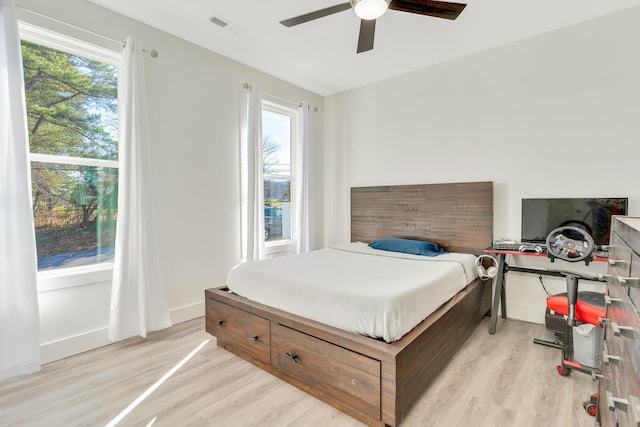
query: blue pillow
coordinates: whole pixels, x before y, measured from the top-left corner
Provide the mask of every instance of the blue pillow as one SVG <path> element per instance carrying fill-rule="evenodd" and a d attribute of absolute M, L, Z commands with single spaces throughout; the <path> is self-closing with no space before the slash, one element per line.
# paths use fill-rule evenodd
<path fill-rule="evenodd" d="M 368 245 L 372 248 L 376 249 L 403 253 L 428 256 L 435 256 L 448 253 L 442 247 L 435 243 L 424 241 L 412 240 L 397 238 L 388 238 L 384 239 L 378 240 Z"/>

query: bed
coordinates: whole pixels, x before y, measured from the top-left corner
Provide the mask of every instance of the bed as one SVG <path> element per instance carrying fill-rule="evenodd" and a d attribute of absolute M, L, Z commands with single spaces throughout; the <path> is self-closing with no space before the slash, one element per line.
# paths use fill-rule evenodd
<path fill-rule="evenodd" d="M 456 285 L 433 312 L 423 320 L 390 332 L 349 330 L 350 326 L 335 324 L 330 320 L 318 321 L 304 311 L 294 314 L 297 302 L 281 305 L 275 300 L 260 300 L 263 296 L 243 297 L 225 287 L 206 289 L 206 330 L 217 338 L 218 345 L 348 414 L 370 425 L 399 425 L 411 407 L 442 369 L 490 308 L 491 283 L 475 279 L 469 284 Z M 435 242 L 451 253 L 481 254 L 493 239 L 493 186 L 491 182 L 434 184 L 351 188 L 351 239 L 357 247 L 352 253 L 353 243 L 322 251 L 345 251 L 351 257 L 362 256 L 358 250 L 369 251 L 367 243 L 383 238 L 394 237 Z M 326 306 L 332 320 L 343 308 L 334 302 Z M 412 305 L 402 312 L 401 319 L 421 308 Z M 346 307 L 359 303 L 345 298 Z M 245 273 L 245 279 L 251 280 L 253 272 Z M 318 302 L 323 297 L 310 293 Z M 295 282 L 287 285 L 295 289 Z"/>

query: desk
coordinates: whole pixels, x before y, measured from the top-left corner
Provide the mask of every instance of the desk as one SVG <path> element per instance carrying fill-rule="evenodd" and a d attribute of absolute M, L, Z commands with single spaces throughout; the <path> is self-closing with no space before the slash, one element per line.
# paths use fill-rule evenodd
<path fill-rule="evenodd" d="M 506 262 L 506 255 L 538 257 L 547 257 L 547 253 L 525 252 L 500 250 L 489 247 L 483 251 L 489 254 L 497 255 L 498 267 L 498 271 L 496 277 L 496 283 L 491 312 L 491 318 L 489 328 L 489 333 L 494 335 L 496 328 L 498 313 L 498 307 L 501 307 L 501 318 L 507 319 L 505 280 L 505 276 L 508 271 L 513 271 L 541 275 L 547 275 L 551 276 L 564 277 L 564 274 L 559 271 L 544 270 L 520 267 L 511 267 Z M 595 254 L 591 262 L 608 262 L 607 258 L 596 257 Z"/>

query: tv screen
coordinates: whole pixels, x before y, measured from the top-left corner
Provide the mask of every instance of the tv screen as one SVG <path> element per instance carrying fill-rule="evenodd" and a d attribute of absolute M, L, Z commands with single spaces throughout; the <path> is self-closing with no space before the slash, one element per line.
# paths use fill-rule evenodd
<path fill-rule="evenodd" d="M 521 238 L 523 242 L 545 243 L 547 235 L 553 230 L 562 226 L 576 226 L 589 232 L 593 238 L 596 245 L 609 245 L 611 219 L 612 215 L 627 215 L 628 198 L 550 198 L 548 199 L 522 199 L 522 231 Z"/>

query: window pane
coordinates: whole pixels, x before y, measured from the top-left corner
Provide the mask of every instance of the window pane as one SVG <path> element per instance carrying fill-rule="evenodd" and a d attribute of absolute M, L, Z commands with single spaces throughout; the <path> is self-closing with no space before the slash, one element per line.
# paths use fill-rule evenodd
<path fill-rule="evenodd" d="M 78 163 L 77 158 L 118 161 L 118 138 L 117 67 L 22 40 L 22 46 L 28 133 L 31 153 L 69 157 L 69 163 Z M 83 166 L 68 164 L 63 160 L 47 160 L 39 158 L 31 162 L 34 218 L 39 270 L 44 270 L 114 261 L 115 222 L 117 218 L 117 167 Z"/>
<path fill-rule="evenodd" d="M 292 215 L 291 184 L 292 161 L 291 151 L 292 137 L 292 125 L 293 113 L 272 106 L 264 107 L 263 103 L 262 118 L 262 132 L 264 199 L 264 214 L 265 242 L 272 242 L 292 239 Z"/>
<path fill-rule="evenodd" d="M 117 67 L 59 51 L 26 41 L 22 41 L 22 51 L 30 151 L 35 153 L 117 160 Z"/>
<path fill-rule="evenodd" d="M 93 167 L 46 163 L 31 162 L 34 217 L 39 270 L 43 270 L 113 261 L 115 234 L 115 224 L 117 217 L 118 172 L 116 168 Z"/>
<path fill-rule="evenodd" d="M 263 109 L 262 116 L 263 150 L 263 173 L 266 175 L 280 175 L 291 176 L 291 116 Z"/>
<path fill-rule="evenodd" d="M 274 241 L 291 239 L 291 201 L 290 194 L 291 184 L 290 180 L 280 179 L 264 179 L 264 197 L 265 205 L 264 209 L 265 229 L 265 241 Z"/>

